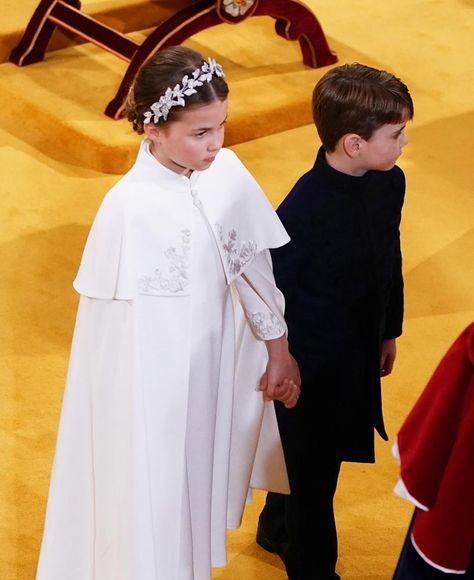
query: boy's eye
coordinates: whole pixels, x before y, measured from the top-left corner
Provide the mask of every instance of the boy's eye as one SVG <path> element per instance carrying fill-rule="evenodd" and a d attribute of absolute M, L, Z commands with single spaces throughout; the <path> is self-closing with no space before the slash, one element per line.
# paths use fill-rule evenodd
<path fill-rule="evenodd" d="M 207 131 L 201 131 L 197 133 L 196 132 L 195 136 L 204 136 L 206 132 Z"/>

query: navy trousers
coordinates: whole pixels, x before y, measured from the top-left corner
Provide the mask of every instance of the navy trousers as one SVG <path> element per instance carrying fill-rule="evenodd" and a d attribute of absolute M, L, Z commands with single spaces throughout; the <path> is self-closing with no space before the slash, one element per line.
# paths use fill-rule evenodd
<path fill-rule="evenodd" d="M 335 571 L 337 556 L 337 535 L 334 515 L 333 500 L 340 470 L 340 461 L 333 457 L 322 428 L 320 432 L 301 417 L 297 408 L 289 410 L 276 401 L 275 405 L 289 478 L 290 486 L 292 492 L 290 496 L 272 493 L 267 494 L 266 503 L 259 519 L 259 524 L 267 537 L 284 560 L 289 580 L 335 580 L 339 578 Z"/>

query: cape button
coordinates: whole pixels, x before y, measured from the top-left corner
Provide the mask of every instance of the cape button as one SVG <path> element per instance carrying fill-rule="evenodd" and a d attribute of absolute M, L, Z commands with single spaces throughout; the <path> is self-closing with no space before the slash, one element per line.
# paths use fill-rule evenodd
<path fill-rule="evenodd" d="M 202 205 L 201 201 L 198 196 L 198 190 L 192 188 L 191 190 L 191 194 L 193 201 L 193 203 L 197 208 L 202 209 Z"/>

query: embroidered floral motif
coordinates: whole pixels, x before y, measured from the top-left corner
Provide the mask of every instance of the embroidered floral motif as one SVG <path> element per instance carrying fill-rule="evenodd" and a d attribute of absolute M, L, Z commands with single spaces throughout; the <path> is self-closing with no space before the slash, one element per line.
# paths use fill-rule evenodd
<path fill-rule="evenodd" d="M 264 313 L 266 312 L 258 312 L 254 313 L 249 313 L 248 316 L 250 322 L 257 336 L 263 339 L 284 335 L 285 329 L 283 325 L 276 315 L 272 312 Z"/>
<path fill-rule="evenodd" d="M 252 6 L 256 0 L 223 0 L 224 11 L 231 15 L 233 17 L 238 17 L 244 15 Z"/>
<path fill-rule="evenodd" d="M 181 230 L 182 236 L 182 241 L 181 248 L 170 247 L 163 253 L 169 262 L 168 270 L 170 274 L 169 277 L 162 273 L 160 269 L 156 269 L 153 276 L 143 275 L 139 280 L 139 288 L 142 293 L 149 294 L 159 294 L 163 292 L 177 293 L 185 290 L 189 283 L 188 274 L 189 261 L 188 256 L 190 248 L 191 233 L 189 229 Z"/>
<path fill-rule="evenodd" d="M 257 245 L 255 241 L 248 241 L 239 243 L 238 238 L 238 234 L 236 230 L 232 228 L 225 237 L 224 235 L 221 224 L 216 224 L 216 227 L 221 244 L 226 256 L 229 272 L 234 275 L 239 273 L 247 264 L 253 260 L 257 252 Z"/>

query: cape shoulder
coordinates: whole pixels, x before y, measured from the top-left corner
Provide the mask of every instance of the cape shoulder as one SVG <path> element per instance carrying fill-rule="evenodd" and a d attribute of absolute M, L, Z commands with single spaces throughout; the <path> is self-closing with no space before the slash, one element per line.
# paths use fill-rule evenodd
<path fill-rule="evenodd" d="M 189 291 L 189 250 L 192 244 L 193 210 L 198 207 L 211 227 L 222 260 L 228 283 L 243 272 L 258 253 L 266 249 L 283 245 L 289 238 L 269 201 L 254 178 L 231 150 L 222 149 L 209 170 L 194 173 L 190 180 L 164 169 L 148 154 L 140 152 L 135 165 L 105 196 L 90 231 L 74 287 L 79 293 L 92 297 L 106 299 L 132 299 L 140 292 L 170 296 L 186 295 Z"/>
<path fill-rule="evenodd" d="M 124 199 L 127 191 L 124 185 L 128 180 L 126 175 L 106 194 L 93 222 L 82 257 L 78 273 L 73 283 L 75 290 L 79 293 L 90 297 L 106 299 L 117 298 L 132 298 L 135 294 L 131 289 L 124 288 L 120 276 L 120 272 L 123 268 L 123 260 L 125 256 L 122 254 L 125 226 L 125 206 Z"/>

